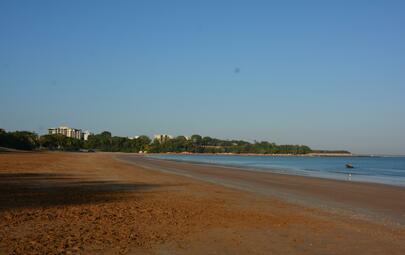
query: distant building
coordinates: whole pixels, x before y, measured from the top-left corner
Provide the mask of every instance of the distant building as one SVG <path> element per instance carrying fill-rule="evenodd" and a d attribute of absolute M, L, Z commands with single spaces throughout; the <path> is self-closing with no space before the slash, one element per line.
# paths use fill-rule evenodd
<path fill-rule="evenodd" d="M 160 143 L 166 142 L 167 141 L 173 138 L 171 135 L 161 134 L 156 134 L 155 136 L 154 134 L 154 139 L 158 141 Z"/>
<path fill-rule="evenodd" d="M 128 136 L 127 138 L 131 140 L 137 139 L 140 137 L 138 136 Z"/>
<path fill-rule="evenodd" d="M 82 133 L 82 137 L 81 138 L 85 141 L 87 141 L 89 136 L 94 134 L 87 130 L 83 132 Z"/>
<path fill-rule="evenodd" d="M 82 134 L 83 134 L 81 129 L 76 129 L 63 126 L 55 128 L 49 128 L 48 131 L 49 134 L 60 134 L 69 137 L 78 139 L 82 139 Z"/>

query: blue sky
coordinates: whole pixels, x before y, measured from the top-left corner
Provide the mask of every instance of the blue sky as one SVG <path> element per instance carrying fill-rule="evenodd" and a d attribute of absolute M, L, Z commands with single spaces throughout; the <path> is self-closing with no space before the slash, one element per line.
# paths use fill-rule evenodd
<path fill-rule="evenodd" d="M 249 140 L 269 140 L 278 143 L 307 144 L 313 148 L 328 149 L 346 149 L 359 153 L 405 154 L 405 2 L 401 1 L 8 1 L 0 0 L 0 127 L 10 130 L 31 130 L 43 134 L 48 127 L 64 124 L 97 132 L 109 129 L 114 135 L 129 136 L 141 134 L 167 133 L 175 135 L 195 133 L 223 138 L 239 138 Z"/>

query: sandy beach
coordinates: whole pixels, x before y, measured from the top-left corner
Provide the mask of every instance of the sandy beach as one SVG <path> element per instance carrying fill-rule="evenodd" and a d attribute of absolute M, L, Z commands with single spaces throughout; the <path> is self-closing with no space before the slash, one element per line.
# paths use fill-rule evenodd
<path fill-rule="evenodd" d="M 23 153 L 8 152 L 0 154 L 0 254 L 405 254 L 405 188 L 377 184 L 348 182 L 287 175 L 245 171 L 228 167 L 158 160 L 132 154 L 116 153 Z"/>

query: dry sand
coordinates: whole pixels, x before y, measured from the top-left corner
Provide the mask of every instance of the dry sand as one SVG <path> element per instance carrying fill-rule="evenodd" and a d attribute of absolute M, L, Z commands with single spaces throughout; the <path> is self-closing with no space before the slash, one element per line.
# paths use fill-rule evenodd
<path fill-rule="evenodd" d="M 0 153 L 0 254 L 318 254 L 405 254 L 404 201 L 405 189 L 379 185 L 349 183 L 279 175 L 268 175 L 218 167 L 152 160 L 120 154 L 106 153 L 14 153 Z M 357 193 L 351 197 L 341 189 Z"/>

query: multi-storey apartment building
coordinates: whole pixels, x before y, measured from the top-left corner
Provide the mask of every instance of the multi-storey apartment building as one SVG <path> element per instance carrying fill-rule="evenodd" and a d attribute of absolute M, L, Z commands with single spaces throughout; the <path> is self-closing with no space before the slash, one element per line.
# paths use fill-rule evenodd
<path fill-rule="evenodd" d="M 82 131 L 81 129 L 77 129 L 71 128 L 64 126 L 60 126 L 62 127 L 53 128 L 49 128 L 48 131 L 49 134 L 60 134 L 69 137 L 78 139 L 82 139 Z"/>

